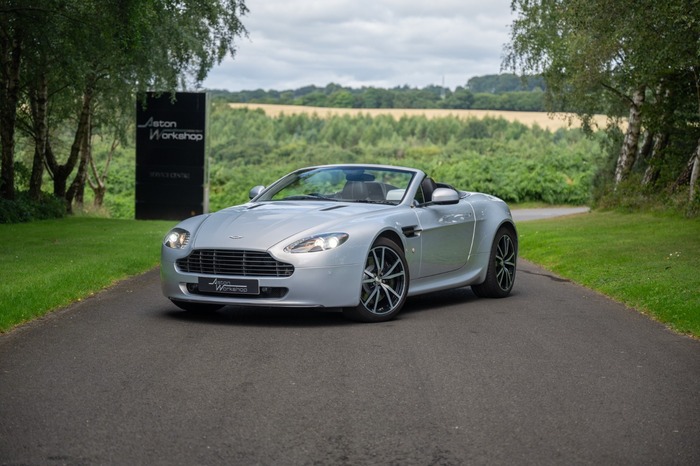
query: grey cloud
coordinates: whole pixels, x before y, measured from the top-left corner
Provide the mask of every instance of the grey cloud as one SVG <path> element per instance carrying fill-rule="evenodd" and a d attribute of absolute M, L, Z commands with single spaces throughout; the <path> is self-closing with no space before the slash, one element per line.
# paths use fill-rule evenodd
<path fill-rule="evenodd" d="M 508 41 L 509 24 L 512 20 L 509 0 L 474 1 L 444 0 L 427 1 L 401 0 L 315 1 L 247 0 L 250 14 L 242 18 L 250 37 L 240 39 L 235 59 L 229 57 L 212 70 L 203 87 L 232 90 L 269 89 L 285 90 L 312 84 L 322 86 L 332 82 L 351 87 L 370 86 L 391 87 L 405 85 L 420 87 L 445 81 L 445 85 L 453 88 L 464 84 L 471 76 L 499 73 L 504 44 Z"/>

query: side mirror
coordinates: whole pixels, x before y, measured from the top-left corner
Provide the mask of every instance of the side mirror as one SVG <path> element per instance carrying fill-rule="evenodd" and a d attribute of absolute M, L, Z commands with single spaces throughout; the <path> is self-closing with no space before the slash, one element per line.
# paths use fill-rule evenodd
<path fill-rule="evenodd" d="M 263 191 L 264 191 L 265 187 L 261 185 L 252 188 L 249 192 L 249 199 L 252 199 L 256 197 Z"/>
<path fill-rule="evenodd" d="M 387 192 L 386 196 L 386 200 L 389 201 L 396 202 L 400 202 L 403 198 L 406 190 L 404 189 L 392 189 Z"/>
<path fill-rule="evenodd" d="M 453 189 L 445 188 L 438 188 L 433 191 L 431 202 L 433 204 L 444 205 L 455 204 L 459 202 L 459 193 Z"/>

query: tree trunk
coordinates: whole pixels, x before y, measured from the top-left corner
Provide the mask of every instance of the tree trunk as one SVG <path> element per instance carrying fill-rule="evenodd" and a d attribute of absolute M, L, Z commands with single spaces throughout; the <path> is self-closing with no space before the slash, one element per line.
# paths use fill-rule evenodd
<path fill-rule="evenodd" d="M 617 162 L 614 179 L 616 186 L 627 177 L 635 161 L 641 129 L 641 107 L 644 102 L 645 96 L 645 86 L 642 86 L 634 92 L 631 103 L 627 130 L 624 139 L 620 154 Z"/>
<path fill-rule="evenodd" d="M 689 184 L 689 202 L 692 203 L 695 198 L 695 192 L 697 184 L 698 178 L 700 175 L 700 138 L 699 140 L 694 154 Z"/>
<path fill-rule="evenodd" d="M 94 160 L 90 153 L 89 161 L 92 174 L 94 178 L 94 182 L 89 176 L 87 180 L 94 194 L 94 207 L 100 207 L 103 205 L 106 192 L 106 181 L 109 168 L 114 153 L 119 144 L 119 140 L 115 137 L 112 143 L 102 175 L 98 173 Z"/>
<path fill-rule="evenodd" d="M 48 126 L 47 118 L 48 114 L 48 85 L 46 77 L 44 74 L 37 80 L 36 89 L 30 90 L 30 104 L 32 116 L 35 148 L 30 180 L 29 193 L 32 199 L 38 200 L 41 195 L 42 182 L 44 169 Z"/>
<path fill-rule="evenodd" d="M 691 157 L 682 171 L 671 186 L 667 190 L 668 193 L 675 193 L 680 187 L 690 183 L 692 176 L 693 169 L 695 164 L 697 149 L 696 149 Z"/>
<path fill-rule="evenodd" d="M 85 135 L 88 130 L 91 105 L 94 92 L 94 80 L 91 80 L 85 91 L 77 128 L 68 159 L 65 164 L 59 165 L 56 158 L 51 149 L 50 141 L 47 140 L 46 147 L 46 162 L 53 177 L 54 187 L 54 195 L 61 198 L 66 198 L 66 192 L 67 180 L 78 162 L 81 151 L 82 142 Z"/>
<path fill-rule="evenodd" d="M 663 151 L 668 143 L 669 137 L 668 132 L 654 135 L 654 141 L 652 150 L 647 162 L 647 166 L 642 181 L 642 186 L 647 186 L 655 183 L 659 176 L 660 172 L 658 161 L 662 160 L 663 156 Z"/>
<path fill-rule="evenodd" d="M 104 199 L 106 192 L 106 187 L 104 184 L 94 185 L 91 184 L 93 191 L 94 198 L 93 205 L 98 208 L 102 207 L 104 203 Z"/>
<path fill-rule="evenodd" d="M 700 169 L 700 140 L 699 138 L 695 153 L 690 177 L 689 190 L 689 203 L 691 203 L 695 200 L 696 194 L 695 190 L 697 185 Z M 698 113 L 700 116 L 700 77 L 698 74 L 698 68 L 693 68 L 695 80 L 695 87 L 698 106 Z"/>
<path fill-rule="evenodd" d="M 0 197 L 10 200 L 14 198 L 14 139 L 17 109 L 20 91 L 19 84 L 22 49 L 21 36 L 21 31 L 17 30 L 12 38 L 0 34 L 0 58 L 1 62 L 0 77 L 0 144 L 1 148 L 0 177 Z"/>
<path fill-rule="evenodd" d="M 91 137 L 91 126 L 89 122 L 90 118 L 88 118 L 87 131 L 84 132 L 83 139 L 81 142 L 81 153 L 78 171 L 66 194 L 66 199 L 69 210 L 71 213 L 74 200 L 78 207 L 82 209 L 84 202 L 84 187 L 87 176 L 88 162 L 91 156 L 90 149 L 91 145 L 90 141 Z"/>
<path fill-rule="evenodd" d="M 664 152 L 669 142 L 670 136 L 669 132 L 672 127 L 673 112 L 666 104 L 672 95 L 671 91 L 667 86 L 668 80 L 663 78 L 656 89 L 655 96 L 655 105 L 661 108 L 663 112 L 656 131 L 653 135 L 650 154 L 645 156 L 644 162 L 646 166 L 642 181 L 642 186 L 644 187 L 652 185 L 657 181 L 660 175 L 660 163 L 665 156 Z"/>
<path fill-rule="evenodd" d="M 73 210 L 72 208 L 74 201 L 80 209 L 83 205 L 83 198 L 84 188 L 87 172 L 88 163 L 87 159 L 88 155 L 88 151 L 81 151 L 80 162 L 78 166 L 78 170 L 74 179 L 67 191 L 65 197 L 68 208 L 68 212 L 72 214 Z"/>
<path fill-rule="evenodd" d="M 644 131 L 642 138 L 642 142 L 639 146 L 639 148 L 635 163 L 639 166 L 639 164 L 647 162 L 651 158 L 652 154 L 653 145 L 655 140 L 655 135 L 648 131 Z"/>
<path fill-rule="evenodd" d="M 57 160 L 52 148 L 50 140 L 47 140 L 46 143 L 44 155 L 49 173 L 53 180 L 54 194 L 56 197 L 65 198 L 67 179 L 75 164 L 69 165 L 68 163 L 63 165 L 58 164 Z"/>

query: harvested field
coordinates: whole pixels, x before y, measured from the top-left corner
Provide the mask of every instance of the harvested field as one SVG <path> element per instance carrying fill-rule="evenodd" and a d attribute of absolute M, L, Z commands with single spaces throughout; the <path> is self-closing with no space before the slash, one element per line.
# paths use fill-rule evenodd
<path fill-rule="evenodd" d="M 579 120 L 572 114 L 562 113 L 552 114 L 541 112 L 524 112 L 489 110 L 422 109 L 369 109 L 335 108 L 264 104 L 240 103 L 231 103 L 231 108 L 238 108 L 262 109 L 268 116 L 276 117 L 282 114 L 288 115 L 301 113 L 314 114 L 323 118 L 338 115 L 367 115 L 371 116 L 384 115 L 391 115 L 398 119 L 404 116 L 424 116 L 428 118 L 437 118 L 451 116 L 464 119 L 473 118 L 481 119 L 485 117 L 502 118 L 508 121 L 519 122 L 530 127 L 535 125 L 554 131 L 560 128 L 576 128 L 580 126 Z M 599 128 L 605 128 L 606 116 L 600 116 L 595 120 Z"/>

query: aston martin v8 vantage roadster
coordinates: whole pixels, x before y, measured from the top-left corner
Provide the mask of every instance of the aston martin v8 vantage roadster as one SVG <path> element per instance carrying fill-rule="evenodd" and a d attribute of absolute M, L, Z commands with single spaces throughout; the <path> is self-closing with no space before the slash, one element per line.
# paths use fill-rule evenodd
<path fill-rule="evenodd" d="M 397 316 L 408 297 L 440 290 L 468 286 L 480 297 L 500 298 L 509 295 L 514 284 L 518 246 L 516 228 L 509 209 L 505 202 L 491 195 L 460 190 L 434 180 L 419 169 L 377 165 L 328 165 L 298 169 L 266 187 L 257 186 L 250 190 L 250 202 L 184 220 L 167 233 L 162 244 L 161 271 L 162 293 L 177 306 L 188 311 L 215 310 L 227 305 L 282 307 L 322 307 L 342 310 L 350 319 L 366 322 L 386 321 Z"/>

